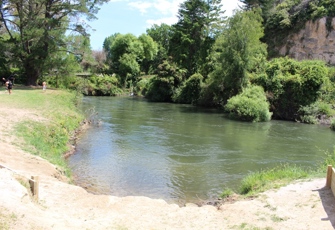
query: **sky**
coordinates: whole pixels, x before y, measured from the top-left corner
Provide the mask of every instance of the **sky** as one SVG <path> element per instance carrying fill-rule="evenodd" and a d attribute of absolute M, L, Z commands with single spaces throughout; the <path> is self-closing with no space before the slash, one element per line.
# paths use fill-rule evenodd
<path fill-rule="evenodd" d="M 184 0 L 137 0 L 133 1 L 129 0 L 110 0 L 109 2 L 102 5 L 99 11 L 96 15 L 97 19 L 88 23 L 91 28 L 90 32 L 91 36 L 91 48 L 94 50 L 101 50 L 103 42 L 107 37 L 117 33 L 125 34 L 130 33 L 134 34 L 136 36 L 146 33 L 146 29 L 151 28 L 151 26 L 155 24 L 159 25 L 163 23 L 170 25 L 177 23 L 177 15 L 180 4 L 184 2 Z M 223 9 L 226 16 L 231 16 L 234 9 L 237 9 L 240 4 L 238 0 L 222 0 Z"/>

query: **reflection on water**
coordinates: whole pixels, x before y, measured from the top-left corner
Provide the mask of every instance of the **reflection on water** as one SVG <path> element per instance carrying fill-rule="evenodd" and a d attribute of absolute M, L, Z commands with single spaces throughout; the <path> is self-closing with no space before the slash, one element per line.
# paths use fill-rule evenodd
<path fill-rule="evenodd" d="M 134 195 L 155 198 L 161 198 L 174 203 L 194 202 L 214 198 L 226 187 L 236 189 L 241 179 L 251 172 L 276 166 L 283 163 L 291 163 L 308 167 L 315 167 L 324 157 L 324 150 L 332 151 L 335 133 L 323 126 L 298 124 L 290 122 L 274 121 L 263 123 L 249 123 L 233 121 L 224 118 L 222 114 L 214 110 L 205 110 L 186 105 L 181 105 L 162 103 L 150 103 L 141 98 L 123 97 L 85 97 L 83 103 L 83 110 L 94 108 L 102 122 L 101 126 L 91 128 L 82 134 L 75 153 L 68 160 L 69 165 L 73 171 L 76 183 L 84 187 L 89 191 L 95 193 L 122 196 Z"/>

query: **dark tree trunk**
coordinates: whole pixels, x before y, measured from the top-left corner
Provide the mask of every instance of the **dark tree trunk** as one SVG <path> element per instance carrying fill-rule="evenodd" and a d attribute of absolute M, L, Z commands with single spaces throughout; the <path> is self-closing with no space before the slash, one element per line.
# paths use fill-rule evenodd
<path fill-rule="evenodd" d="M 40 75 L 40 71 L 37 66 L 29 63 L 27 63 L 24 65 L 26 76 L 26 85 L 31 86 L 36 86 L 38 82 L 37 81 Z"/>

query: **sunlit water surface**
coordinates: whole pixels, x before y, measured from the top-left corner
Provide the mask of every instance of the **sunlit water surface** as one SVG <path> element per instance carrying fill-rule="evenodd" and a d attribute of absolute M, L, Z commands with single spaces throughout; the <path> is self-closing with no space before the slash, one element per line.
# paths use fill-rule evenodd
<path fill-rule="evenodd" d="M 226 188 L 237 189 L 243 177 L 252 172 L 275 167 L 281 164 L 289 163 L 307 167 L 315 167 L 325 158 L 325 151 L 332 151 L 335 138 L 335 133 L 325 126 L 300 124 L 291 122 L 277 121 L 262 123 L 250 123 L 234 121 L 225 118 L 223 114 L 215 110 L 200 109 L 189 105 L 183 105 L 163 103 L 150 103 L 144 99 L 132 97 L 84 97 L 82 108 L 85 112 L 93 108 L 98 113 L 94 118 L 101 120 L 101 124 L 90 128 L 80 136 L 75 153 L 68 159 L 68 163 L 73 172 L 75 183 L 82 186 L 92 193 L 120 196 L 143 196 L 163 199 L 170 203 L 197 202 L 214 198 Z"/>

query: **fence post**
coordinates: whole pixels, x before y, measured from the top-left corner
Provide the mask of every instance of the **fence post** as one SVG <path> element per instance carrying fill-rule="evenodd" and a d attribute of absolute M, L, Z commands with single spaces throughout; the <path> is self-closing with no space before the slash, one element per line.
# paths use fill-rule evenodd
<path fill-rule="evenodd" d="M 332 173 L 332 165 L 328 165 L 327 172 L 327 174 L 326 187 L 331 188 Z"/>
<path fill-rule="evenodd" d="M 37 176 L 31 176 L 31 179 L 29 181 L 33 197 L 36 201 L 38 201 L 39 195 L 39 177 Z"/>

